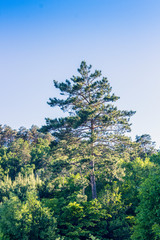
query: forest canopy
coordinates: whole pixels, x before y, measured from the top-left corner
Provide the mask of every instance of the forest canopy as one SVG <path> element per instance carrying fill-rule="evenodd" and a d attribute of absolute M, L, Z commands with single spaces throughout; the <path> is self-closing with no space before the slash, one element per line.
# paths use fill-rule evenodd
<path fill-rule="evenodd" d="M 130 118 L 134 115 L 136 111 L 119 110 L 115 105 L 119 98 L 114 94 L 107 78 L 98 70 L 92 71 L 92 66 L 82 61 L 78 71 L 78 76 L 73 76 L 63 82 L 54 81 L 54 87 L 60 92 L 61 98 L 50 97 L 48 103 L 53 108 L 57 106 L 63 111 L 68 113 L 67 117 L 51 119 L 46 118 L 46 124 L 40 128 L 34 125 L 29 129 L 21 127 L 17 131 L 6 125 L 0 127 L 0 239 L 6 240 L 41 240 L 45 239 L 70 240 L 83 240 L 87 239 L 98 240 L 124 240 L 128 239 L 139 240 L 160 239 L 159 203 L 160 181 L 160 153 L 155 148 L 155 144 L 149 135 L 145 133 L 133 140 L 125 134 L 131 130 Z"/>

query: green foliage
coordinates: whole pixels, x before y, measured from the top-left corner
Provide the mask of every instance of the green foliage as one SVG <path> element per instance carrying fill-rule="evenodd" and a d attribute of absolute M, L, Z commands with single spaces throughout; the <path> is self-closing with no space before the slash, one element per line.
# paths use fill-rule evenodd
<path fill-rule="evenodd" d="M 37 193 L 39 189 L 40 189 L 42 185 L 42 182 L 37 176 L 36 179 L 33 173 L 28 176 L 23 176 L 21 173 L 13 182 L 8 176 L 4 177 L 4 180 L 1 180 L 0 183 L 0 202 L 2 202 L 4 196 L 5 197 L 9 197 L 10 193 L 14 194 L 14 195 L 18 196 L 19 199 L 23 200 L 27 197 L 26 196 L 27 191 L 33 191 Z"/>
<path fill-rule="evenodd" d="M 160 181 L 159 172 L 160 170 L 157 171 L 152 173 L 141 185 L 139 191 L 139 195 L 140 203 L 137 209 L 137 215 L 135 219 L 135 223 L 134 232 L 132 236 L 132 240 L 141 239 L 146 240 L 151 239 L 149 240 L 159 239 L 160 233 L 159 235 L 160 229 L 160 197 L 159 199 L 160 193 Z"/>
<path fill-rule="evenodd" d="M 45 200 L 45 204 L 53 210 L 55 210 L 55 215 L 57 218 L 57 226 L 59 230 L 59 234 L 62 236 L 65 236 L 65 239 L 88 239 L 90 234 L 94 236 L 99 236 L 101 240 L 102 239 L 106 239 L 105 236 L 107 236 L 107 221 L 108 215 L 105 210 L 106 209 L 102 209 L 101 203 L 96 200 L 87 202 L 82 198 L 80 198 L 84 200 L 78 202 L 74 201 L 75 202 L 70 202 L 67 204 L 64 198 L 60 198 L 60 207 L 58 199 L 53 198 L 55 199 Z"/>
<path fill-rule="evenodd" d="M 151 136 L 148 134 L 144 134 L 140 136 L 136 136 L 136 143 L 138 143 L 139 147 L 138 152 L 139 150 L 139 155 L 142 159 L 143 158 L 147 156 L 150 156 L 155 153 L 157 152 L 155 148 L 155 142 L 152 142 L 151 140 Z"/>
<path fill-rule="evenodd" d="M 159 167 L 160 163 L 160 151 L 158 152 L 155 154 L 154 154 L 150 157 L 150 161 L 158 165 Z"/>
<path fill-rule="evenodd" d="M 67 178 L 59 185 L 60 190 L 56 189 L 54 190 L 57 191 L 57 195 L 51 199 L 43 199 L 44 204 L 51 209 L 54 213 L 57 220 L 57 225 L 59 232 L 60 236 L 65 236 L 66 239 L 89 239 L 90 234 L 97 239 L 129 239 L 130 234 L 129 221 L 126 217 L 125 213 L 126 209 L 121 199 L 121 194 L 118 187 L 115 181 L 114 186 L 106 185 L 105 191 L 101 192 L 101 197 L 95 200 L 87 201 L 87 195 L 82 195 L 83 191 L 76 191 L 77 181 L 72 177 L 72 182 L 70 179 L 67 184 Z M 72 186 L 70 189 L 69 182 Z"/>
<path fill-rule="evenodd" d="M 23 139 L 20 138 L 12 142 L 10 146 L 7 151 L 8 165 L 9 170 L 9 174 L 12 179 L 14 179 L 17 173 L 20 172 L 21 168 L 22 167 L 28 165 L 30 162 L 30 157 L 31 159 L 30 152 L 30 147 L 28 142 L 23 140 Z"/>
<path fill-rule="evenodd" d="M 46 139 L 37 139 L 37 143 L 31 148 L 31 164 L 34 164 L 36 166 L 36 170 L 39 169 L 46 167 L 49 161 L 50 155 L 49 156 L 50 150 L 50 145 L 49 147 L 50 142 Z"/>
<path fill-rule="evenodd" d="M 127 161 L 126 163 L 125 159 L 122 163 L 122 165 L 125 169 L 125 174 L 123 178 L 123 180 L 120 184 L 120 190 L 122 193 L 122 198 L 127 208 L 127 214 L 130 216 L 134 216 L 135 214 L 135 210 L 137 207 L 139 203 L 139 201 L 138 194 L 140 185 L 142 184 L 156 166 L 155 165 L 155 164 L 151 162 L 149 158 L 145 158 L 144 160 L 140 158 L 137 158 L 132 161 Z"/>
<path fill-rule="evenodd" d="M 21 201 L 17 196 L 11 195 L 9 199 L 5 198 L 3 203 L 0 207 L 0 212 L 1 216 L 0 221 L 0 228 L 3 235 L 2 239 L 15 240 L 19 239 L 24 240 L 42 240 L 49 239 L 47 240 L 55 239 L 55 235 L 56 221 L 50 212 L 48 208 L 42 206 L 41 202 L 37 198 L 34 192 L 28 192 L 25 201 Z"/>

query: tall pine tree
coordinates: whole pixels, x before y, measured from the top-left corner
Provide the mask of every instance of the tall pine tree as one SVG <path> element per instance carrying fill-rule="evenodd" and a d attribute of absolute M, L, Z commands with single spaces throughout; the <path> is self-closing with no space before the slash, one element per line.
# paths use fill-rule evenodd
<path fill-rule="evenodd" d="M 82 141 L 87 143 L 86 147 L 88 152 L 90 175 L 90 182 L 92 190 L 92 197 L 93 199 L 97 198 L 95 171 L 95 164 L 99 161 L 101 157 L 97 150 L 98 149 L 115 149 L 123 140 L 125 131 L 130 131 L 130 126 L 129 122 L 130 118 L 135 112 L 131 111 L 122 111 L 112 104 L 120 98 L 112 93 L 112 89 L 106 77 L 102 77 L 101 71 L 95 70 L 92 74 L 91 71 L 92 66 L 87 64 L 83 60 L 78 70 L 79 76 L 74 76 L 69 80 L 59 83 L 54 80 L 54 86 L 60 90 L 60 94 L 64 96 L 62 99 L 54 98 L 50 98 L 48 104 L 52 107 L 58 106 L 63 112 L 68 112 L 69 116 L 68 117 L 52 119 L 46 119 L 46 126 L 41 127 L 43 131 L 50 131 L 58 140 L 74 138 L 78 141 Z"/>

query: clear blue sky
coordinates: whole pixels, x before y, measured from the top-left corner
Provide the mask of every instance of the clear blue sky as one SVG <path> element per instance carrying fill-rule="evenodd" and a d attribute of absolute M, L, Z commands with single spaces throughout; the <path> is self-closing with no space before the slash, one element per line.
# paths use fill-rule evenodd
<path fill-rule="evenodd" d="M 53 118 L 61 116 L 61 112 L 49 107 L 46 103 L 49 97 L 59 96 L 52 84 L 53 79 L 61 81 L 71 77 L 76 71 L 81 61 L 84 60 L 94 68 L 102 70 L 102 74 L 108 77 L 114 93 L 120 96 L 119 105 L 120 109 L 133 110 L 138 111 L 131 121 L 133 123 L 131 136 L 140 135 L 148 132 L 159 148 L 160 144 L 160 112 L 159 108 L 160 100 L 160 0 L 0 0 L 0 123 L 5 124 L 17 129 L 21 126 L 30 128 L 32 124 L 40 126 L 45 124 L 45 117 L 49 117 Z"/>

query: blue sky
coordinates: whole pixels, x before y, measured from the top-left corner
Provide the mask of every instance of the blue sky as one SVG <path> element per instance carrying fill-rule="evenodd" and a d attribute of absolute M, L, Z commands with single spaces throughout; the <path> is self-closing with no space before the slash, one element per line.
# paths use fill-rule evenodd
<path fill-rule="evenodd" d="M 121 97 L 118 104 L 119 108 L 129 110 L 136 110 L 137 112 L 131 121 L 133 123 L 131 136 L 140 135 L 148 132 L 159 148 L 160 144 L 160 113 L 159 109 L 160 97 L 160 69 L 159 65 L 160 61 L 160 0 L 63 0 L 0 0 L 0 112 L 0 123 L 5 124 L 17 129 L 21 126 L 29 127 L 33 124 L 40 126 L 45 124 L 45 117 L 49 117 L 53 118 L 62 116 L 61 111 L 57 109 L 50 108 L 46 103 L 49 97 L 59 96 L 53 86 L 52 79 L 62 81 L 76 73 L 81 61 L 85 59 L 88 64 L 92 64 L 93 68 L 102 70 L 102 74 L 108 77 L 114 93 Z"/>

